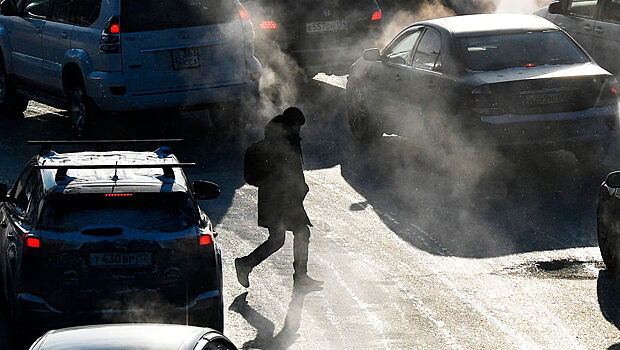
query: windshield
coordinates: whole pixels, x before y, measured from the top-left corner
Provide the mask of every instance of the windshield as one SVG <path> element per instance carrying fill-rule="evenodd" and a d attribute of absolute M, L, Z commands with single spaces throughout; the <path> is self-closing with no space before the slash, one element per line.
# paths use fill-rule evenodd
<path fill-rule="evenodd" d="M 507 34 L 462 38 L 457 40 L 466 68 L 475 71 L 499 70 L 518 67 L 529 67 L 545 65 L 556 65 L 573 64 L 589 62 L 589 58 L 564 33 L 557 31 L 551 32 Z"/>
<path fill-rule="evenodd" d="M 155 0 L 123 0 L 121 7 L 121 25 L 123 32 L 132 32 L 158 30 L 187 27 L 210 25 L 230 22 L 238 17 L 233 0 L 177 0 L 173 1 Z"/>
<path fill-rule="evenodd" d="M 175 232 L 185 230 L 198 221 L 190 199 L 183 195 L 170 194 L 162 195 L 139 194 L 129 197 L 107 197 L 103 194 L 95 195 L 64 195 L 47 201 L 43 210 L 39 224 L 39 228 L 47 230 L 60 231 L 81 231 L 86 229 L 104 227 L 120 227 L 145 232 Z"/>

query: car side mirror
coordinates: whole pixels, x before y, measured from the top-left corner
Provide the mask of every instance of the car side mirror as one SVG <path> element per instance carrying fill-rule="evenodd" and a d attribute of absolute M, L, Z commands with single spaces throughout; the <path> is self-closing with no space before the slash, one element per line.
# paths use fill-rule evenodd
<path fill-rule="evenodd" d="M 569 4 L 565 1 L 558 1 L 551 3 L 548 8 L 548 10 L 550 14 L 564 14 L 566 13 L 567 5 Z"/>
<path fill-rule="evenodd" d="M 16 16 L 18 15 L 18 11 L 16 6 L 13 0 L 2 0 L 0 3 L 0 13 L 4 16 Z"/>
<path fill-rule="evenodd" d="M 8 201 L 7 195 L 8 193 L 8 188 L 7 184 L 0 183 L 0 202 L 4 202 Z"/>
<path fill-rule="evenodd" d="M 367 49 L 363 51 L 363 60 L 368 61 L 381 61 L 382 59 L 379 49 L 375 48 L 370 48 L 372 49 Z"/>
<path fill-rule="evenodd" d="M 209 200 L 217 198 L 220 194 L 220 189 L 218 185 L 212 182 L 206 181 L 195 181 L 192 185 L 194 193 L 195 198 L 199 200 Z"/>
<path fill-rule="evenodd" d="M 616 171 L 611 173 L 607 175 L 605 182 L 608 187 L 613 188 L 620 188 L 620 171 Z"/>

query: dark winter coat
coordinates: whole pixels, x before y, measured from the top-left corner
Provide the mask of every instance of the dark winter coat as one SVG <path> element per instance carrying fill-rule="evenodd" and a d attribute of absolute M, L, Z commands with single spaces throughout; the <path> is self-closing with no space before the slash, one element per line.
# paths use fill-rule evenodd
<path fill-rule="evenodd" d="M 265 130 L 265 139 L 257 144 L 262 158 L 261 165 L 257 172 L 261 174 L 257 184 L 259 188 L 258 195 L 258 226 L 273 228 L 279 227 L 288 230 L 293 230 L 305 225 L 312 226 L 303 205 L 303 201 L 309 190 L 304 177 L 302 163 L 301 138 L 283 126 L 277 116 L 267 126 Z"/>

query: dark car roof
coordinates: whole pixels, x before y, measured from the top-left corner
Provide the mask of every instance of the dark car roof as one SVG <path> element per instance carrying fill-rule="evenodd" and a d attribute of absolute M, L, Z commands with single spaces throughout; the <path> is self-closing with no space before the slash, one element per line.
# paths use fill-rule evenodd
<path fill-rule="evenodd" d="M 63 349 L 98 350 L 175 350 L 192 349 L 202 336 L 211 330 L 206 328 L 178 325 L 148 324 L 118 324 L 114 325 L 103 325 L 69 328 L 47 332 L 38 348 L 34 349 L 57 350 Z"/>
<path fill-rule="evenodd" d="M 477 15 L 469 15 L 448 17 L 425 21 L 415 24 L 423 24 L 441 28 L 446 30 L 456 37 L 479 36 L 497 34 L 519 33 L 533 31 L 558 30 L 557 26 L 551 22 L 539 16 L 527 14 L 481 14 Z"/>
<path fill-rule="evenodd" d="M 173 183 L 163 183 L 163 169 L 159 168 L 147 169 L 69 169 L 67 173 L 70 180 L 62 183 L 57 183 L 55 177 L 57 170 L 51 169 L 42 169 L 41 172 L 45 193 L 109 193 L 113 187 L 118 191 L 145 192 L 188 192 L 189 187 L 181 169 L 177 167 L 173 169 L 175 177 Z M 99 152 L 51 153 L 46 155 L 38 156 L 36 160 L 36 165 L 54 166 L 73 165 L 155 164 L 178 163 L 178 159 L 174 155 L 157 152 L 113 151 L 109 152 Z M 112 180 L 115 174 L 119 177 L 117 181 Z"/>

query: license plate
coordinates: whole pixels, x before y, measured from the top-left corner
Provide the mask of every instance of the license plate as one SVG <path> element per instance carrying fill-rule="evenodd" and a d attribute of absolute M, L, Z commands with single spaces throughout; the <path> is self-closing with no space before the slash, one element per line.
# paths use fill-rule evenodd
<path fill-rule="evenodd" d="M 173 68 L 176 70 L 192 68 L 200 67 L 200 63 L 199 50 L 195 48 L 186 48 L 184 49 L 178 49 L 172 51 L 172 58 Z"/>
<path fill-rule="evenodd" d="M 90 256 L 90 265 L 96 267 L 149 267 L 152 263 L 152 258 L 151 253 L 92 253 Z"/>
<path fill-rule="evenodd" d="M 570 93 L 557 93 L 555 94 L 550 94 L 530 95 L 526 95 L 524 100 L 525 104 L 530 106 L 556 104 L 569 102 L 573 98 Z"/>
<path fill-rule="evenodd" d="M 337 21 L 317 22 L 306 23 L 306 31 L 309 33 L 325 32 L 342 31 L 347 31 L 347 22 L 344 20 L 335 20 Z"/>

